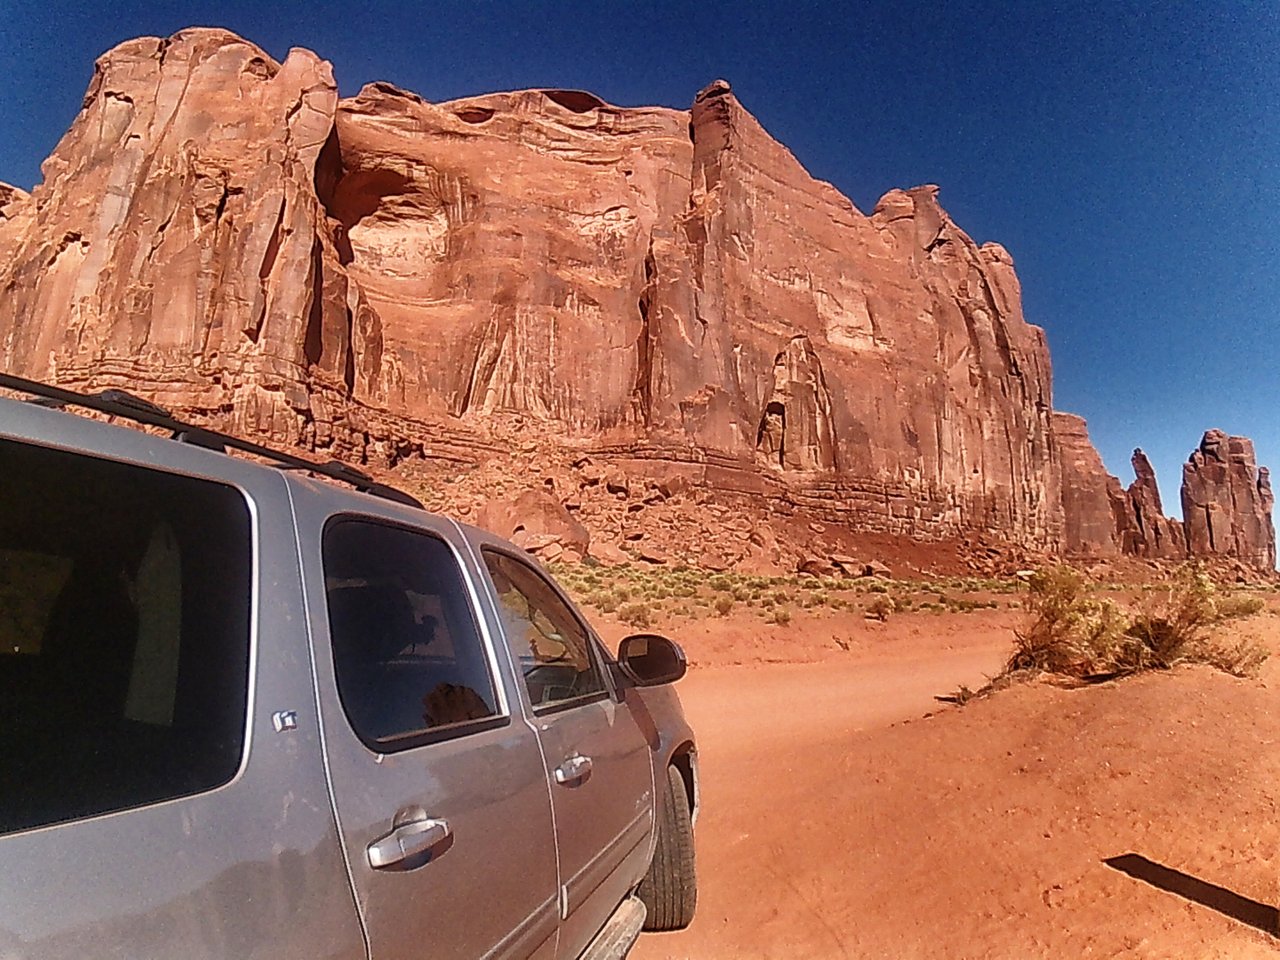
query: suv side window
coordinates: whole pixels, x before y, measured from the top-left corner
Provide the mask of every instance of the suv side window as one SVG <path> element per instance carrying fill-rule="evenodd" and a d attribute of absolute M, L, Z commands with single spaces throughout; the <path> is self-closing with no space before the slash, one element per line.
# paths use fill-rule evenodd
<path fill-rule="evenodd" d="M 447 543 L 434 535 L 373 521 L 341 518 L 326 526 L 322 547 L 332 651 L 339 696 L 353 730 L 369 748 L 385 753 L 413 746 L 502 721 L 498 715 L 496 690 L 459 565 Z"/>
<path fill-rule="evenodd" d="M 196 794 L 228 782 L 240 766 L 246 724 L 253 558 L 249 509 L 242 493 L 224 484 L 9 440 L 0 440 L 0 834 Z"/>
<path fill-rule="evenodd" d="M 587 627 L 577 618 L 546 578 L 532 567 L 506 554 L 486 548 L 481 552 L 497 594 L 503 628 L 527 687 L 534 709 L 559 705 L 605 693 L 607 689 Z"/>

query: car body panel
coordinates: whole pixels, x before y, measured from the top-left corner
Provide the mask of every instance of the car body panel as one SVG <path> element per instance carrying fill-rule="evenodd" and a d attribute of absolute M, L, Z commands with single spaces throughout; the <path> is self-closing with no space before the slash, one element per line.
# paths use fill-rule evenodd
<path fill-rule="evenodd" d="M 562 903 L 561 957 L 575 957 L 585 948 L 620 903 L 643 876 L 652 855 L 655 819 L 653 751 L 658 745 L 657 731 L 650 726 L 652 718 L 631 690 L 616 685 L 616 671 L 608 669 L 611 659 L 584 617 L 554 579 L 540 572 L 587 630 L 604 664 L 608 691 L 584 703 L 571 703 L 551 711 L 534 712 L 523 681 L 516 683 L 523 709 L 538 731 L 552 783 Z M 483 550 L 506 554 L 539 571 L 538 563 L 498 538 L 474 528 L 464 528 L 478 568 L 483 569 Z M 576 756 L 591 758 L 591 774 L 578 782 L 555 783 L 555 768 Z M 494 586 L 486 574 L 483 578 L 491 619 L 502 629 Z"/>
<path fill-rule="evenodd" d="M 465 554 L 452 524 L 423 512 L 373 499 L 357 514 L 348 495 L 317 482 L 291 479 L 304 583 L 308 598 L 318 692 L 332 789 L 349 869 L 374 960 L 398 960 L 430 954 L 434 949 L 460 956 L 501 957 L 552 956 L 558 925 L 554 834 L 542 759 L 535 734 L 518 714 L 512 718 L 507 697 L 499 695 L 499 712 L 506 715 L 502 725 L 390 753 L 372 751 L 356 736 L 339 701 L 325 611 L 321 536 L 327 522 L 336 517 L 381 521 L 435 536 L 449 544 L 458 560 Z M 427 861 L 408 870 L 372 868 L 366 851 L 369 845 L 391 831 L 398 812 L 414 806 L 450 825 L 451 835 Z M 482 629 L 496 685 L 505 689 L 506 679 L 498 670 L 490 636 Z"/>
<path fill-rule="evenodd" d="M 0 836 L 0 957 L 57 960 L 88 957 L 213 959 L 305 955 L 335 959 L 365 956 L 327 795 L 290 518 L 283 477 L 244 461 L 27 404 L 0 400 L 0 436 L 225 483 L 240 490 L 250 505 L 255 569 L 247 731 L 241 768 L 230 783 L 197 795 Z M 277 734 L 271 717 L 275 711 L 294 711 L 297 728 Z"/>
<path fill-rule="evenodd" d="M 684 764 L 692 803 L 697 802 L 695 742 L 671 687 L 637 688 L 621 682 L 611 656 L 591 633 L 610 674 L 608 692 L 565 710 L 536 714 L 505 639 L 480 548 L 489 543 L 538 568 L 538 563 L 503 540 L 425 511 L 196 446 L 0 397 L 0 436 L 230 485 L 242 495 L 251 515 L 253 566 L 248 704 L 241 766 L 232 781 L 200 794 L 0 836 L 0 955 L 7 960 L 79 960 L 84 956 L 191 960 L 299 956 L 342 960 L 426 955 L 572 957 L 588 944 L 642 878 L 653 852 L 657 778 L 671 761 Z M 443 537 L 458 561 L 496 688 L 500 722 L 391 754 L 373 751 L 355 735 L 338 699 L 326 608 L 320 536 L 328 519 L 341 514 L 372 518 Z M 447 819 L 453 829 L 451 844 L 411 870 L 373 870 L 366 848 L 390 829 L 397 814 L 413 806 Z M 574 753 L 593 757 L 592 777 L 573 787 L 553 783 L 554 768 Z"/>

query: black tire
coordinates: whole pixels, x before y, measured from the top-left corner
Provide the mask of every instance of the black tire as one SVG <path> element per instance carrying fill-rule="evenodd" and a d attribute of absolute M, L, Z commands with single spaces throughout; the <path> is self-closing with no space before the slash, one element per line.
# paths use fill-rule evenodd
<path fill-rule="evenodd" d="M 693 919 L 697 898 L 694 843 L 691 815 L 685 783 L 679 770 L 672 766 L 666 769 L 666 780 L 657 827 L 656 849 L 648 871 L 636 892 L 648 911 L 643 929 L 650 931 L 667 931 L 685 929 Z"/>

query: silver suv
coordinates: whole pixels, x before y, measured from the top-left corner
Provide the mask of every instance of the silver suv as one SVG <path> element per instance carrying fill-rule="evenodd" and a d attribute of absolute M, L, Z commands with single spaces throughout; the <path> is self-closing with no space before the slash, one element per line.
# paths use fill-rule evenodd
<path fill-rule="evenodd" d="M 2 376 L 0 386 L 36 395 L 37 403 L 0 399 L 0 956 L 6 960 L 204 958 L 621 957 L 644 927 L 669 930 L 689 923 L 695 900 L 692 830 L 698 796 L 695 742 L 670 683 L 685 672 L 684 654 L 667 639 L 645 634 L 625 639 L 615 660 L 555 582 L 522 551 L 486 533 L 428 513 L 406 496 L 341 465 L 313 463 L 180 423 L 159 408 L 117 392 L 86 396 Z M 169 436 L 108 425 L 52 407 L 83 406 L 148 424 Z M 226 452 L 234 447 L 274 462 L 266 465 Z"/>

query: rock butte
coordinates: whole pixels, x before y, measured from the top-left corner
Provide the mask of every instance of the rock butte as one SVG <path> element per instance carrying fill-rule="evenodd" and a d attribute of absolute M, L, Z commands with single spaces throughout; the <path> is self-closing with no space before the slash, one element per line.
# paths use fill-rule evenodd
<path fill-rule="evenodd" d="M 794 565 L 825 542 L 817 530 L 938 543 L 984 538 L 1040 552 L 1087 556 L 1228 556 L 1257 567 L 1275 566 L 1270 488 L 1247 440 L 1209 432 L 1184 471 L 1185 527 L 1164 517 L 1149 464 L 1135 453 L 1136 482 L 1127 492 L 1106 474 L 1081 419 L 1052 410 L 1051 366 L 1043 330 L 1024 321 L 1013 260 L 999 244 L 976 245 L 939 205 L 935 186 L 889 191 L 868 217 L 829 184 L 818 181 L 741 106 L 723 80 L 704 88 L 689 110 L 615 107 L 584 91 L 526 90 L 436 104 L 381 82 L 341 101 L 328 62 L 297 48 L 280 65 L 251 43 L 220 29 L 192 29 L 123 43 L 99 59 L 79 116 L 43 166 L 44 181 L 31 194 L 0 188 L 0 366 L 11 372 L 79 387 L 125 386 L 200 421 L 384 468 L 410 469 L 424 456 L 448 469 L 433 476 L 446 506 L 450 474 L 498 477 L 488 492 L 518 504 L 523 489 L 539 489 L 539 526 L 530 541 L 580 553 L 591 536 L 605 559 L 644 555 L 716 564 Z M 695 497 L 711 525 L 676 515 L 648 523 L 644 509 Z M 630 481 L 608 485 L 603 464 Z"/>

